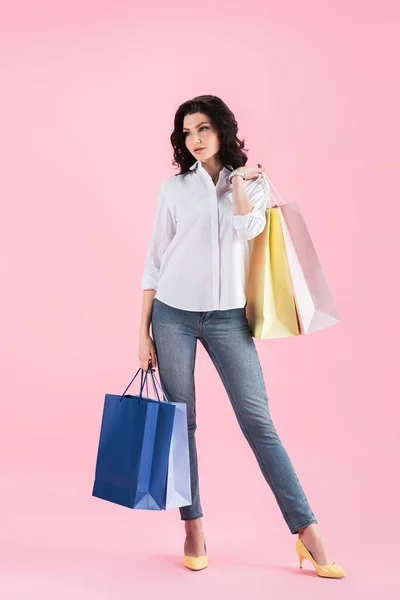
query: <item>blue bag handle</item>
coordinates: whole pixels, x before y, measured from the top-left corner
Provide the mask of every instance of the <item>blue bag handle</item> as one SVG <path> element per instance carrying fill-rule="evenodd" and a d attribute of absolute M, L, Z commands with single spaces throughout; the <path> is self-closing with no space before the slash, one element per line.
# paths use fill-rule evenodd
<path fill-rule="evenodd" d="M 145 381 L 147 386 L 147 376 L 150 371 L 150 373 L 152 378 L 154 390 L 157 397 L 157 399 L 160 403 L 160 397 L 159 397 L 151 365 L 149 364 L 145 374 L 144 381 L 143 378 L 143 374 L 144 372 L 142 368 L 139 368 L 138 370 L 125 390 L 121 396 L 120 401 L 121 402 L 127 391 L 140 371 L 141 371 L 141 384 L 139 396 L 141 399 Z M 162 393 L 162 389 L 160 384 L 161 391 Z"/>
<path fill-rule="evenodd" d="M 146 384 L 146 393 L 148 398 L 148 380 L 146 380 L 148 371 L 151 366 L 150 364 L 149 366 L 145 376 L 145 380 L 143 380 L 143 375 L 144 371 L 142 369 L 141 376 L 141 387 L 140 398 L 144 385 L 144 381 Z M 159 401 L 160 401 L 154 379 L 156 377 L 153 373 L 154 369 L 151 369 L 150 372 L 152 376 L 153 382 L 153 387 L 158 400 Z M 159 386 L 162 393 L 162 386 L 158 381 L 156 378 L 156 380 L 159 384 Z"/>

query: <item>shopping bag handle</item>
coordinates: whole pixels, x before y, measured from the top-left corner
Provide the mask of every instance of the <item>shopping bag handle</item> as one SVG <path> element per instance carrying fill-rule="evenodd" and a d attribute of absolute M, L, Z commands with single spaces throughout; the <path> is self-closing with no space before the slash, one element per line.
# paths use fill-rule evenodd
<path fill-rule="evenodd" d="M 152 378 L 154 390 L 157 397 L 157 400 L 160 401 L 160 398 L 158 394 L 157 388 L 155 384 L 154 375 L 150 364 L 148 368 L 146 371 L 145 376 L 143 381 L 143 376 L 144 370 L 140 367 L 125 390 L 121 396 L 120 401 L 121 402 L 127 391 L 140 371 L 141 371 L 141 383 L 139 396 L 141 399 L 142 395 L 142 393 L 144 386 L 145 381 L 146 383 L 146 389 L 148 394 L 147 381 L 147 376 L 150 371 L 150 373 Z M 160 384 L 161 392 L 162 390 L 161 386 Z"/>
<path fill-rule="evenodd" d="M 158 395 L 156 384 L 155 382 L 157 382 L 159 386 L 162 395 L 166 402 L 167 401 L 168 401 L 163 391 L 161 383 L 158 380 L 153 371 L 150 364 L 147 371 L 145 376 L 146 378 L 149 371 L 150 373 L 152 378 L 153 384 L 154 389 L 157 396 L 158 401 L 160 401 L 160 399 Z M 143 370 L 142 372 L 142 377 L 143 375 Z M 147 385 L 147 380 L 146 382 L 146 387 Z M 148 390 L 147 393 L 148 395 Z"/>
<path fill-rule="evenodd" d="M 155 375 L 156 374 L 153 374 L 153 378 L 155 378 L 155 379 L 158 383 L 161 389 L 162 389 L 161 383 L 160 383 Z M 165 395 L 164 396 L 165 398 Z"/>
<path fill-rule="evenodd" d="M 164 398 L 165 398 L 165 394 L 163 392 L 161 384 L 158 381 L 153 372 L 153 370 L 150 364 L 145 375 L 147 397 L 148 397 L 148 393 L 147 380 L 146 380 L 148 372 L 150 372 L 152 379 L 153 383 L 153 387 L 158 400 L 159 401 L 161 400 L 160 399 L 158 395 L 157 388 L 155 383 L 155 379 L 158 382 L 161 392 Z M 141 378 L 143 382 L 143 373 L 144 371 L 142 369 Z M 143 383 L 140 389 L 143 389 L 144 381 Z"/>
<path fill-rule="evenodd" d="M 286 203 L 280 195 L 271 181 L 265 171 L 262 172 L 265 184 L 266 202 L 266 208 L 271 208 L 274 206 L 280 206 Z M 276 192 L 277 197 L 270 191 L 269 183 Z M 271 203 L 271 198 L 273 199 L 275 204 Z"/>

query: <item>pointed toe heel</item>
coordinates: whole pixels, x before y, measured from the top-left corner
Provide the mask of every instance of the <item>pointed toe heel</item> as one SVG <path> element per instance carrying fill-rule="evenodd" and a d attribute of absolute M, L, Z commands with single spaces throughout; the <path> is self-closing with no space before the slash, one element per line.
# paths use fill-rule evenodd
<path fill-rule="evenodd" d="M 192 570 L 196 571 L 201 570 L 207 567 L 208 565 L 208 557 L 206 556 L 192 557 L 184 555 L 184 566 Z"/>
<path fill-rule="evenodd" d="M 334 563 L 327 565 L 321 565 L 317 563 L 311 554 L 300 539 L 298 538 L 296 542 L 296 550 L 299 560 L 301 569 L 304 558 L 307 558 L 313 565 L 316 570 L 317 574 L 321 577 L 332 578 L 343 578 L 346 576 L 344 571 L 338 564 Z"/>
<path fill-rule="evenodd" d="M 205 543 L 205 550 L 206 554 L 202 556 L 197 557 L 193 557 L 185 555 L 184 556 L 184 566 L 192 570 L 197 571 L 204 569 L 209 566 L 208 565 L 208 559 L 206 545 Z"/>

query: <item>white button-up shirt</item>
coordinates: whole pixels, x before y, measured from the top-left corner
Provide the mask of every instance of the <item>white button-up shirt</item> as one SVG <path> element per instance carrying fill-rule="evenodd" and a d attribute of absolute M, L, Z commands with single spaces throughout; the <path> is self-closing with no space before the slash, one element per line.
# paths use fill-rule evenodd
<path fill-rule="evenodd" d="M 244 185 L 254 209 L 243 215 L 233 215 L 233 190 L 228 178 L 231 171 L 225 167 L 219 172 L 219 178 L 216 186 L 199 159 L 187 173 L 172 176 L 161 183 L 157 201 L 157 208 L 140 288 L 156 290 L 155 298 L 173 307 L 191 311 L 211 311 L 245 307 L 246 302 L 246 286 L 253 238 L 262 232 L 266 223 L 265 212 L 269 187 L 265 178 L 245 179 Z"/>

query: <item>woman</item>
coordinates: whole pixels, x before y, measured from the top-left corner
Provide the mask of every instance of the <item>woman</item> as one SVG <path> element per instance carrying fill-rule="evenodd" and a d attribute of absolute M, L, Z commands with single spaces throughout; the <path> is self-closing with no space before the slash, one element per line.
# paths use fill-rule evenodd
<path fill-rule="evenodd" d="M 161 383 L 166 399 L 175 402 L 185 402 L 187 406 L 192 504 L 180 508 L 181 518 L 185 523 L 184 565 L 194 570 L 206 568 L 208 561 L 201 519 L 203 515 L 199 492 L 199 480 L 195 437 L 196 415 L 194 372 L 197 340 L 201 342 L 210 356 L 221 378 L 241 428 L 257 459 L 263 474 L 275 497 L 290 531 L 298 536 L 296 547 L 301 567 L 303 558 L 310 560 L 320 576 L 338 578 L 345 576 L 344 571 L 330 559 L 316 520 L 286 452 L 276 432 L 269 410 L 262 370 L 246 317 L 246 288 L 249 260 L 249 241 L 263 231 L 266 221 L 266 185 L 261 164 L 257 168 L 245 166 L 248 157 L 242 150 L 244 143 L 237 138 L 237 124 L 233 114 L 222 100 L 215 96 L 198 96 L 181 105 L 176 112 L 171 140 L 175 162 L 182 170 L 161 183 L 157 203 L 157 210 L 142 277 L 143 303 L 140 328 L 139 357 L 142 369 L 154 368 L 158 365 Z M 154 341 L 148 334 L 151 322 Z"/>

